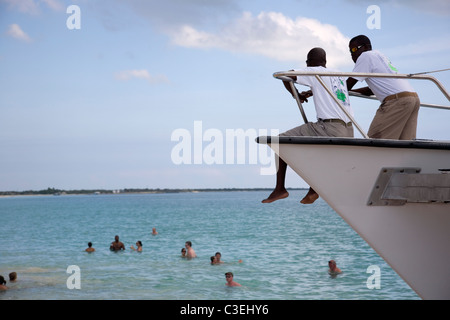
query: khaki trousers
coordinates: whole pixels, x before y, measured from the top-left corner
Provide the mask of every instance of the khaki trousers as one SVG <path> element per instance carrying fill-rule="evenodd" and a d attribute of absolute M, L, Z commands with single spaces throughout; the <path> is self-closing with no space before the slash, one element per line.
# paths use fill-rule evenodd
<path fill-rule="evenodd" d="M 314 123 L 310 122 L 294 128 L 280 134 L 279 136 L 313 136 L 346 137 L 354 137 L 353 126 L 351 125 L 346 125 L 336 122 L 324 122 L 320 120 Z"/>
<path fill-rule="evenodd" d="M 369 129 L 368 134 L 369 138 L 381 139 L 412 140 L 416 138 L 417 122 L 418 114 L 420 106 L 420 100 L 417 95 L 415 96 L 408 96 L 391 99 L 385 99 L 378 109 Z"/>

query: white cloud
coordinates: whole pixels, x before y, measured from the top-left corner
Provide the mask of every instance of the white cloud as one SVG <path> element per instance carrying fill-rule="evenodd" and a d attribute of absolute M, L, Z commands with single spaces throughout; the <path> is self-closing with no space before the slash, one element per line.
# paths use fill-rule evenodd
<path fill-rule="evenodd" d="M 19 40 L 27 42 L 31 42 L 31 38 L 24 32 L 18 24 L 11 24 L 8 29 L 6 33 L 8 35 Z"/>
<path fill-rule="evenodd" d="M 146 69 L 143 69 L 139 70 L 126 70 L 119 72 L 115 74 L 115 79 L 123 81 L 127 81 L 133 79 L 133 78 L 146 80 L 153 84 L 161 83 L 165 83 L 169 82 L 167 77 L 164 75 L 151 75 Z"/>
<path fill-rule="evenodd" d="M 179 46 L 197 48 L 216 48 L 239 53 L 257 54 L 282 61 L 299 62 L 305 63 L 307 51 L 314 47 L 321 47 L 327 51 L 327 66 L 335 68 L 353 64 L 347 49 L 349 38 L 343 35 L 336 26 L 322 23 L 314 19 L 299 17 L 292 19 L 280 13 L 272 12 L 261 12 L 257 17 L 246 11 L 241 17 L 215 33 L 200 31 L 190 25 L 185 25 L 170 33 L 173 43 Z"/>

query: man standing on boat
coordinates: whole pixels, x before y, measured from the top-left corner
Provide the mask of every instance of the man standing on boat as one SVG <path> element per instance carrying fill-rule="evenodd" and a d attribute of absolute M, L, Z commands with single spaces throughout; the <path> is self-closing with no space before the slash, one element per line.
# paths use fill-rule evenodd
<path fill-rule="evenodd" d="M 350 120 L 333 99 L 314 76 L 291 77 L 299 84 L 309 86 L 312 90 L 298 94 L 301 102 L 307 102 L 307 97 L 313 96 L 318 122 L 309 122 L 279 135 L 282 136 L 319 136 L 342 137 L 353 137 L 353 127 Z M 344 108 L 353 116 L 353 112 L 350 105 L 348 93 L 344 77 L 322 77 L 322 79 L 340 101 Z M 314 48 L 309 51 L 306 62 L 307 67 L 296 71 L 314 72 L 318 73 L 323 72 L 334 72 L 338 70 L 330 70 L 326 68 L 326 52 L 321 48 Z M 285 188 L 285 178 L 288 164 L 276 155 L 278 165 L 276 187 L 266 200 L 261 201 L 264 203 L 268 203 L 288 197 L 289 193 Z M 306 195 L 300 202 L 304 204 L 312 204 L 319 196 L 311 187 Z M 292 94 L 290 84 L 284 81 L 285 88 Z"/>
<path fill-rule="evenodd" d="M 417 121 L 420 104 L 419 97 L 407 80 L 395 78 L 363 77 L 348 77 L 347 82 L 348 91 L 359 81 L 366 81 L 368 87 L 357 89 L 353 91 L 369 96 L 374 94 L 381 103 L 371 124 L 368 133 L 369 138 L 384 139 L 411 140 L 416 138 Z M 349 44 L 352 60 L 356 63 L 353 72 L 368 73 L 383 73 L 394 74 L 398 71 L 385 56 L 372 48 L 369 38 L 363 35 L 359 35 L 350 40 Z"/>

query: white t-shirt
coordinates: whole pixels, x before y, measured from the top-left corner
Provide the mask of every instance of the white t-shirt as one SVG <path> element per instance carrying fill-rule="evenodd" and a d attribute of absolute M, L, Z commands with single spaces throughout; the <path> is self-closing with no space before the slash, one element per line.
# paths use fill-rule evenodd
<path fill-rule="evenodd" d="M 386 78 L 354 77 L 354 79 L 361 81 L 365 80 L 368 86 L 372 91 L 381 103 L 387 96 L 406 91 L 411 92 L 416 92 L 406 79 Z M 382 73 L 397 74 L 397 70 L 391 63 L 388 58 L 378 51 L 374 50 L 364 52 L 358 57 L 353 72 L 370 73 Z"/>
<path fill-rule="evenodd" d="M 330 95 L 323 87 L 319 81 L 313 76 L 297 76 L 297 83 L 308 86 L 310 87 L 313 93 L 313 97 L 317 116 L 318 119 L 340 119 L 346 122 L 350 122 L 350 120 Z M 345 78 L 341 77 L 335 77 L 321 76 L 322 79 L 327 86 L 335 95 L 350 115 L 353 116 L 353 111 L 350 105 L 349 97 L 347 88 Z M 327 69 L 321 66 L 316 67 L 308 67 L 300 69 L 296 69 L 295 71 L 313 72 L 338 72 L 338 70 Z"/>

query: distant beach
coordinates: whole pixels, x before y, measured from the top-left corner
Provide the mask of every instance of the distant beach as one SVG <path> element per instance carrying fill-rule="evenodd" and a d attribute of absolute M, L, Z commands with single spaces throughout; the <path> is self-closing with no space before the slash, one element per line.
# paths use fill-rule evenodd
<path fill-rule="evenodd" d="M 47 195 L 53 195 L 57 196 L 62 195 L 88 195 L 111 194 L 164 194 L 168 193 L 211 192 L 225 192 L 248 191 L 271 191 L 271 188 L 201 188 L 195 189 L 185 188 L 181 189 L 173 188 L 166 188 L 162 189 L 158 188 L 154 189 L 144 188 L 135 188 L 113 189 L 89 189 L 69 190 L 65 190 L 53 188 L 47 188 L 49 189 L 18 191 L 0 191 L 0 197 L 17 196 Z M 289 190 L 308 190 L 305 188 L 288 188 Z"/>

